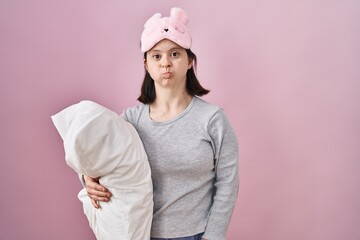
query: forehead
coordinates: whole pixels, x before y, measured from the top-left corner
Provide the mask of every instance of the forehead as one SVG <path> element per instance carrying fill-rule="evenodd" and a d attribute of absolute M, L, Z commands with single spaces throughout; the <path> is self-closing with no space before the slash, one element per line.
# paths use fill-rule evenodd
<path fill-rule="evenodd" d="M 162 40 L 156 44 L 153 48 L 149 50 L 149 52 L 154 51 L 167 51 L 175 49 L 183 50 L 186 51 L 182 47 L 172 41 L 167 39 L 164 39 Z"/>

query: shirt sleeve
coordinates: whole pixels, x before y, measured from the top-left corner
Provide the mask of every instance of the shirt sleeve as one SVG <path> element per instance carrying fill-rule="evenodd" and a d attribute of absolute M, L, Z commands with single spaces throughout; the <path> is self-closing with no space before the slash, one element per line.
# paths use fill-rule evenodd
<path fill-rule="evenodd" d="M 213 199 L 213 203 L 209 214 L 207 226 L 203 238 L 210 240 L 223 240 L 226 238 L 226 234 L 237 198 L 239 185 L 238 166 L 239 151 L 238 150 L 238 142 L 235 134 L 223 110 L 219 109 L 213 116 L 209 122 L 208 127 L 208 132 L 210 136 L 215 158 L 215 179 L 214 183 L 215 193 Z"/>

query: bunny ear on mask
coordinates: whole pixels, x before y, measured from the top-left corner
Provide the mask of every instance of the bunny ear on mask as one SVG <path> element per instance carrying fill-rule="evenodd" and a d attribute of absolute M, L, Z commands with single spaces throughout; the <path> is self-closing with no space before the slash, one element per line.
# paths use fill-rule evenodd
<path fill-rule="evenodd" d="M 161 13 L 156 13 L 146 21 L 144 25 L 144 28 L 146 28 L 154 24 L 154 22 L 161 18 L 162 14 L 161 16 Z"/>
<path fill-rule="evenodd" d="M 174 18 L 181 22 L 185 25 L 188 23 L 189 19 L 186 13 L 186 12 L 179 8 L 178 8 L 175 7 L 171 9 L 170 16 L 172 18 Z"/>

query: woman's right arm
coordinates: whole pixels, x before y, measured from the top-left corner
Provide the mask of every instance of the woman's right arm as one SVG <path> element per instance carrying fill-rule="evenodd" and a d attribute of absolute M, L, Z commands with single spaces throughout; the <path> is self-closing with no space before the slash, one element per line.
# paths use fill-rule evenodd
<path fill-rule="evenodd" d="M 103 186 L 99 184 L 99 178 L 92 178 L 84 175 L 83 178 L 85 185 L 85 186 L 87 193 L 91 200 L 92 205 L 96 208 L 100 208 L 99 201 L 103 201 L 106 202 L 110 201 L 111 196 L 112 196 L 108 189 Z"/>

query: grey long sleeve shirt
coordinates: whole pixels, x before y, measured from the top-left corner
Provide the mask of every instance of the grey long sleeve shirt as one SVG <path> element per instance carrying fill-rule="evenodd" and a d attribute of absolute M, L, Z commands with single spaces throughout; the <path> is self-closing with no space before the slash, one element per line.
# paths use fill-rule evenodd
<path fill-rule="evenodd" d="M 124 118 L 130 122 L 137 130 L 147 153 L 151 169 L 154 191 L 154 211 L 151 236 L 158 238 L 173 238 L 194 235 L 205 231 L 203 237 L 210 240 L 224 240 L 238 194 L 238 142 L 230 124 L 222 109 L 194 96 L 191 102 L 184 112 L 171 121 L 161 122 L 154 122 L 149 115 L 149 105 L 143 104 L 127 109 L 123 114 Z"/>

